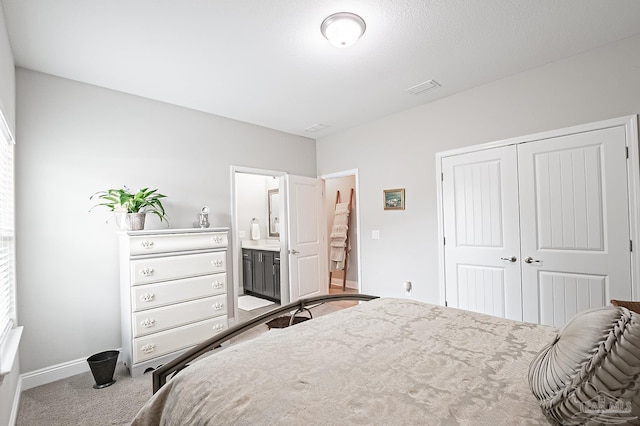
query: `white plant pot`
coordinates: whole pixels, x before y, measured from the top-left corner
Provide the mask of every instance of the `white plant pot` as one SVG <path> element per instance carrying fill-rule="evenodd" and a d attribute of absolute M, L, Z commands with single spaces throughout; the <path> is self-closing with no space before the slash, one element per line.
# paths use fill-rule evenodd
<path fill-rule="evenodd" d="M 145 223 L 146 213 L 126 213 L 126 222 L 127 230 L 135 231 L 136 230 L 143 230 Z"/>
<path fill-rule="evenodd" d="M 128 230 L 127 213 L 125 212 L 116 212 L 118 213 L 114 213 L 115 221 L 116 224 L 119 230 L 124 231 Z"/>

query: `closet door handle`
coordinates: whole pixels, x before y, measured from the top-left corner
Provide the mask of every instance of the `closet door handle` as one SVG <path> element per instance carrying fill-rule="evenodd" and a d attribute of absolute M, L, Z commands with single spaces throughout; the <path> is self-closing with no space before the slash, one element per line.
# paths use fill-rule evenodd
<path fill-rule="evenodd" d="M 529 256 L 524 259 L 524 262 L 529 264 L 534 263 L 541 263 L 541 261 L 539 260 L 533 259 L 533 258 Z"/>
<path fill-rule="evenodd" d="M 514 256 L 510 256 L 512 257 L 502 257 L 499 259 L 503 260 L 508 261 L 513 263 L 517 261 L 517 258 Z"/>
<path fill-rule="evenodd" d="M 300 252 L 294 249 L 292 249 L 288 251 L 290 252 L 288 253 L 293 254 L 299 254 Z"/>

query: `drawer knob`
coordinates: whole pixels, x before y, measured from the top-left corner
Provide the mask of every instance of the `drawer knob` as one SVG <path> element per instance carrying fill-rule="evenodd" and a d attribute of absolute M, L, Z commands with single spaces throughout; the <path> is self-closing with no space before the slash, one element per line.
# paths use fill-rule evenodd
<path fill-rule="evenodd" d="M 212 283 L 212 287 L 216 289 L 219 289 L 223 287 L 224 283 L 220 281 L 217 281 Z"/>
<path fill-rule="evenodd" d="M 155 324 L 155 319 L 151 319 L 147 318 L 140 322 L 140 324 L 141 326 L 147 328 L 153 327 Z"/>
<path fill-rule="evenodd" d="M 224 308 L 224 304 L 219 302 L 217 303 L 212 306 L 214 310 L 220 310 Z"/>
<path fill-rule="evenodd" d="M 216 236 L 212 238 L 215 243 L 221 243 L 223 240 L 224 239 L 220 236 Z"/>
<path fill-rule="evenodd" d="M 223 261 L 219 259 L 216 259 L 212 261 L 211 264 L 216 267 L 219 267 L 223 265 Z"/>
<path fill-rule="evenodd" d="M 216 324 L 213 328 L 214 331 L 220 331 L 225 327 L 221 324 Z"/>
<path fill-rule="evenodd" d="M 155 299 L 155 294 L 153 293 L 145 293 L 140 296 L 140 300 L 144 302 L 149 302 Z"/>
<path fill-rule="evenodd" d="M 154 269 L 152 268 L 148 268 L 148 267 L 141 270 L 140 269 L 140 274 L 143 276 L 147 277 L 152 275 L 154 273 Z"/>
<path fill-rule="evenodd" d="M 155 344 L 150 343 L 143 346 L 142 346 L 140 350 L 144 353 L 150 353 L 154 351 L 155 349 Z"/>
<path fill-rule="evenodd" d="M 146 240 L 140 243 L 140 244 L 143 248 L 147 249 L 151 249 L 154 245 L 154 243 L 155 242 Z"/>

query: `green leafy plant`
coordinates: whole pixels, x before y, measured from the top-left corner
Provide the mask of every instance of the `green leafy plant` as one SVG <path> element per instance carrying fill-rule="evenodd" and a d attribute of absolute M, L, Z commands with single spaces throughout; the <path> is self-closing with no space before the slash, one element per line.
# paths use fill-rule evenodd
<path fill-rule="evenodd" d="M 93 206 L 90 211 L 99 206 L 105 206 L 115 213 L 150 213 L 155 214 L 161 221 L 168 221 L 161 199 L 167 197 L 159 193 L 157 189 L 142 188 L 135 193 L 125 186 L 121 189 L 111 189 L 97 192 L 90 197 L 90 199 L 97 199 L 103 201 Z"/>

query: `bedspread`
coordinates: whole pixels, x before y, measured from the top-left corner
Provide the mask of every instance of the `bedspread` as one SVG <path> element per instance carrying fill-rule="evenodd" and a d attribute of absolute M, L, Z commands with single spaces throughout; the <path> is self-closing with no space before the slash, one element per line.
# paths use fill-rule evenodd
<path fill-rule="evenodd" d="M 548 424 L 528 386 L 527 375 L 530 362 L 541 347 L 553 339 L 558 331 L 549 327 L 519 322 L 403 299 L 378 299 L 283 329 L 274 329 L 252 340 L 234 345 L 194 363 L 167 382 L 141 410 L 132 424 L 195 425 L 286 425 L 292 424 L 353 425 L 437 424 L 486 425 Z"/>

